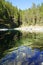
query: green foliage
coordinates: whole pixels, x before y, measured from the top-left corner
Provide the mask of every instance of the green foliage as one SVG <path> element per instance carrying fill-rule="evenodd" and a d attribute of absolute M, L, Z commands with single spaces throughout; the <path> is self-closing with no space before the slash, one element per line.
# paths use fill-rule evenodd
<path fill-rule="evenodd" d="M 27 9 L 28 10 L 23 10 L 22 15 L 22 26 L 26 26 L 33 25 L 43 25 L 43 2 L 41 5 L 37 5 L 37 6 L 33 3 L 31 8 Z"/>
<path fill-rule="evenodd" d="M 10 3 L 4 0 L 0 0 L 0 28 L 12 28 L 12 29 L 20 26 L 20 14 L 18 14 L 19 12 L 17 8 L 18 7 L 15 7 Z M 19 38 L 20 40 L 20 32 L 19 31 L 15 31 L 11 30 L 13 31 L 0 31 L 0 59 L 3 55 L 4 51 L 15 46 L 16 46 L 16 42 L 17 42 Z"/>
<path fill-rule="evenodd" d="M 12 29 L 20 26 L 29 26 L 29 25 L 43 25 L 43 3 L 41 5 L 38 5 L 37 6 L 33 2 L 32 7 L 28 9 L 25 10 L 21 10 L 20 9 L 18 10 L 19 9 L 11 4 L 12 4 L 5 0 L 0 0 L 0 28 L 12 28 Z M 0 33 L 1 35 L 0 35 L 0 57 L 3 56 L 3 54 L 5 50 L 9 49 L 9 48 L 16 47 L 16 46 L 19 46 L 19 45 L 24 44 L 25 45 L 25 43 L 27 43 L 27 45 L 32 45 L 33 42 L 33 46 L 41 46 L 42 47 L 43 44 L 43 40 L 41 36 L 39 36 L 40 34 L 38 36 L 34 33 L 31 34 L 31 33 L 29 33 L 27 34 L 26 33 L 22 35 L 21 32 L 18 31 L 4 31 L 4 32 L 1 31 Z M 39 39 L 39 37 L 41 38 Z M 42 40 L 40 41 L 40 40 Z M 26 35 L 25 34 L 26 34 Z M 43 36 L 43 35 L 42 35 Z M 25 40 L 25 41 L 24 41 Z M 30 44 L 29 44 L 30 43 Z"/>
<path fill-rule="evenodd" d="M 8 1 L 2 0 L 0 2 L 0 19 L 4 20 L 2 21 L 4 22 L 0 22 L 1 23 L 7 25 L 5 24 L 10 24 L 7 26 L 11 27 L 15 28 L 13 27 L 18 27 L 20 24 L 20 26 L 24 26 L 35 25 L 43 25 L 43 2 L 41 5 L 37 5 L 37 6 L 33 3 L 31 8 L 30 8 L 26 10 L 18 10 L 18 8 L 14 6 L 10 3 Z M 23 25 L 21 25 L 21 24 L 22 24 Z"/>
<path fill-rule="evenodd" d="M 19 26 L 17 25 L 21 22 L 18 22 L 18 11 L 17 7 L 15 7 L 10 3 L 4 0 L 1 0 L 0 3 L 0 24 L 2 24 L 6 25 L 10 28 L 14 28 Z"/>

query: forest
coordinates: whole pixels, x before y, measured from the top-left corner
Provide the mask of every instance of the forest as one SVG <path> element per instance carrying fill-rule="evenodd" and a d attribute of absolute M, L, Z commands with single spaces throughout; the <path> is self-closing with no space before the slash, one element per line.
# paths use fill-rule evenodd
<path fill-rule="evenodd" d="M 33 2 L 32 7 L 25 10 L 18 9 L 18 8 L 14 6 L 9 2 L 5 0 L 0 0 L 0 29 L 3 28 L 13 29 L 18 27 L 27 26 L 33 25 L 34 27 L 34 25 L 43 26 L 43 3 L 40 4 L 42 5 L 37 5 L 34 3 Z M 17 44 L 17 41 L 18 39 L 19 41 L 22 36 L 22 33 L 18 31 L 3 31 L 5 32 L 0 31 L 0 54 L 2 58 L 4 51 L 10 48 L 17 46 L 16 42 Z M 21 45 L 20 43 L 19 45 Z M 13 44 L 12 45 L 12 43 L 13 43 Z"/>
<path fill-rule="evenodd" d="M 7 27 L 10 28 L 12 28 L 20 26 L 24 26 L 28 25 L 26 26 L 33 25 L 43 25 L 43 2 L 41 5 L 37 5 L 37 6 L 33 3 L 31 8 L 26 9 L 28 10 L 23 10 L 19 9 L 16 7 L 12 5 L 12 4 L 5 0 L 0 0 L 0 25 L 3 24 Z"/>

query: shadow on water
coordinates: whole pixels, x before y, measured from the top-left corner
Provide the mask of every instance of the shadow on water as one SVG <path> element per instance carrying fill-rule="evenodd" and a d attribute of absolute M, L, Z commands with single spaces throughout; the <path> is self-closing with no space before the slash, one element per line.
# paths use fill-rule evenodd
<path fill-rule="evenodd" d="M 19 31 L 15 30 L 11 29 L 13 30 L 4 31 L 0 31 L 0 57 L 4 56 L 3 55 L 4 51 L 16 46 L 21 45 L 18 43 L 17 45 L 17 43 L 20 39 L 22 35 L 23 34 Z"/>
<path fill-rule="evenodd" d="M 37 49 L 43 50 L 43 33 L 34 33 L 26 32 L 22 32 L 17 30 L 11 29 L 6 30 L 8 31 L 0 31 L 0 58 L 4 56 L 3 52 L 4 54 L 4 50 L 5 51 L 11 48 L 21 46 L 22 45 L 32 47 L 34 49 L 35 48 L 39 48 Z M 6 26 L 5 27 L 6 29 Z"/>

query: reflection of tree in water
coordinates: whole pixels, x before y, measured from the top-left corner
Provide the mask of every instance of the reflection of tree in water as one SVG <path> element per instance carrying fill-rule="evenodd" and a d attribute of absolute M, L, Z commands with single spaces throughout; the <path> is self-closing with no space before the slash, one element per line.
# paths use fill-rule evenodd
<path fill-rule="evenodd" d="M 22 33 L 21 35 L 21 32 L 14 30 L 10 30 L 8 31 L 1 31 L 0 34 L 0 53 L 1 55 L 4 51 L 17 45 L 16 42 L 17 41 L 19 41 L 21 37 Z"/>
<path fill-rule="evenodd" d="M 43 33 L 34 33 L 33 36 L 33 48 L 37 48 L 41 50 L 43 50 Z"/>
<path fill-rule="evenodd" d="M 0 56 L 6 50 L 10 48 L 15 46 L 18 45 L 16 44 L 17 41 L 20 40 L 20 37 L 21 37 L 21 32 L 18 31 L 13 31 L 13 30 L 12 31 L 0 31 Z M 3 19 L 0 19 L 0 21 L 1 23 L 0 23 L 0 30 L 1 28 L 7 28 L 10 29 L 10 28 L 15 28 L 21 25 L 19 25 L 20 24 L 19 17 L 17 23 L 15 23 L 14 19 L 13 19 L 15 17 L 11 16 L 10 17 L 8 16 L 8 19 L 3 20 Z M 8 14 L 8 13 L 7 13 Z M 1 57 L 1 56 L 0 57 Z"/>

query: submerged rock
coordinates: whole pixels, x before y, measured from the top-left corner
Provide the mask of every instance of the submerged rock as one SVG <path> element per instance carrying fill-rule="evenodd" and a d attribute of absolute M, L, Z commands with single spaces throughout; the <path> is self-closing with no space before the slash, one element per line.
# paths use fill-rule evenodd
<path fill-rule="evenodd" d="M 41 51 L 37 49 L 32 50 L 32 49 L 25 46 L 22 46 L 17 49 L 18 50 L 12 51 L 12 53 L 8 54 L 3 58 L 0 60 L 0 65 L 43 65 L 43 51 Z"/>

